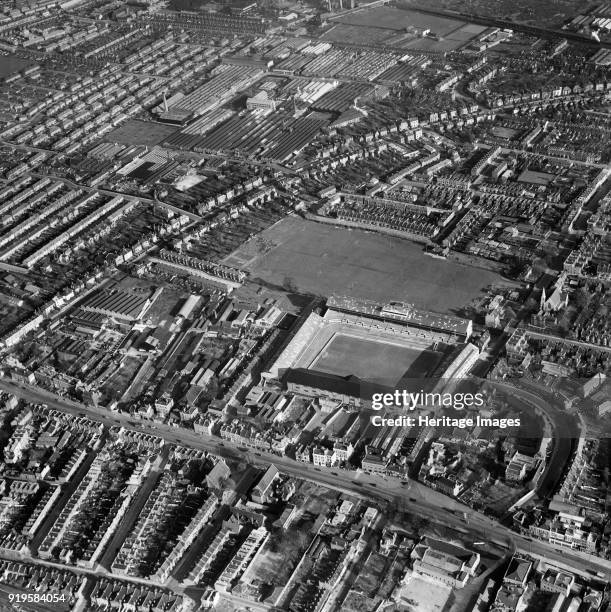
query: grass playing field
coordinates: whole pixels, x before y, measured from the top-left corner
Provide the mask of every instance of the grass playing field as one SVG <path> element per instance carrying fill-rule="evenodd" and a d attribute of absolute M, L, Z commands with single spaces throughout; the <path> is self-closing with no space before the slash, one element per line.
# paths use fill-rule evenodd
<path fill-rule="evenodd" d="M 437 352 L 427 350 L 423 351 L 405 346 L 381 341 L 368 340 L 344 334 L 336 334 L 312 364 L 310 368 L 327 373 L 342 376 L 353 375 L 363 380 L 389 386 L 394 386 L 403 378 L 414 378 L 427 377 L 440 361 L 443 355 Z"/>
<path fill-rule="evenodd" d="M 325 33 L 321 38 L 322 40 L 334 42 L 357 44 L 378 44 L 395 34 L 394 30 L 387 28 L 380 28 L 338 23 Z"/>
<path fill-rule="evenodd" d="M 446 51 L 456 49 L 485 29 L 485 27 L 476 26 L 457 20 L 423 14 L 413 11 L 385 6 L 381 6 L 335 17 L 331 20 L 337 25 L 324 34 L 323 39 L 355 43 L 377 43 L 411 26 L 418 28 L 429 28 L 438 35 L 443 37 L 443 40 L 434 40 L 430 38 L 417 38 L 404 44 L 408 48 L 412 48 Z"/>
<path fill-rule="evenodd" d="M 33 61 L 29 59 L 24 59 L 12 54 L 4 56 L 0 56 L 0 78 L 3 78 L 18 71 L 33 65 Z"/>
<path fill-rule="evenodd" d="M 545 2 L 541 0 L 411 0 L 408 4 L 412 6 L 417 6 L 428 9 L 438 9 L 472 13 L 482 16 L 515 20 L 516 22 L 527 23 L 543 27 L 559 27 L 568 19 L 578 14 L 582 14 L 597 3 L 587 0 L 555 0 L 551 2 Z"/>
<path fill-rule="evenodd" d="M 256 238 L 252 239 L 229 256 L 225 261 L 249 271 L 251 280 L 271 289 L 287 289 L 294 293 L 309 293 L 326 297 L 335 295 L 369 299 L 386 303 L 393 300 L 412 303 L 418 307 L 442 313 L 455 313 L 482 295 L 488 287 L 507 284 L 500 275 L 449 261 L 436 259 L 425 254 L 420 246 L 406 240 L 366 231 L 338 227 L 306 220 L 293 216 L 285 219 L 258 235 L 269 247 L 264 253 L 257 253 L 250 245 Z"/>
<path fill-rule="evenodd" d="M 444 36 L 466 24 L 458 19 L 451 19 L 424 14 L 413 11 L 386 6 L 382 6 L 371 9 L 367 9 L 346 15 L 341 15 L 332 20 L 335 22 L 366 27 L 388 28 L 395 30 L 402 30 L 409 26 L 420 28 L 428 28 L 440 35 Z"/>
<path fill-rule="evenodd" d="M 104 139 L 109 142 L 114 142 L 129 145 L 137 145 L 154 146 L 167 138 L 172 134 L 178 130 L 174 126 L 133 119 L 129 121 L 107 134 Z"/>

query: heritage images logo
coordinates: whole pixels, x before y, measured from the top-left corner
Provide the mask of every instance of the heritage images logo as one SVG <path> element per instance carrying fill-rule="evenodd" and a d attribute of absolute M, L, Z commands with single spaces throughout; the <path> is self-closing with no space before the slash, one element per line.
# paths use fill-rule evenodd
<path fill-rule="evenodd" d="M 431 408 L 438 407 L 453 408 L 457 410 L 462 410 L 467 407 L 480 407 L 484 405 L 484 395 L 481 393 L 441 393 L 425 392 L 421 390 L 415 393 L 404 389 L 386 393 L 374 393 L 372 396 L 372 409 L 379 410 L 392 407 L 401 408 L 412 411 L 418 408 Z"/>

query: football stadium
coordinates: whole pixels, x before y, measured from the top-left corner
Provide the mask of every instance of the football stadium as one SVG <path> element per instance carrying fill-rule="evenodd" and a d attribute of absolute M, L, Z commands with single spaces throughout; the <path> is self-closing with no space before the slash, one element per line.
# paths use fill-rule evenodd
<path fill-rule="evenodd" d="M 409 305 L 395 303 L 386 305 L 346 298 L 330 298 L 324 315 L 312 312 L 267 373 L 265 378 L 282 382 L 291 390 L 304 395 L 317 396 L 359 405 L 369 400 L 372 393 L 400 388 L 433 388 L 440 379 L 460 376 L 477 356 L 477 349 L 467 342 L 471 332 L 471 322 L 460 318 L 420 311 Z"/>

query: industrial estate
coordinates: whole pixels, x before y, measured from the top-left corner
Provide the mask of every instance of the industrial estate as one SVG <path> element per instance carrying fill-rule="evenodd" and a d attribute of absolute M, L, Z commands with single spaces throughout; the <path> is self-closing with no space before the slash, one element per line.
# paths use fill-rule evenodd
<path fill-rule="evenodd" d="M 611 2 L 607 0 L 226 0 L 6 0 L 0 3 L 0 610 L 23 612 L 264 612 L 602 612 L 611 610 L 611 72 Z"/>

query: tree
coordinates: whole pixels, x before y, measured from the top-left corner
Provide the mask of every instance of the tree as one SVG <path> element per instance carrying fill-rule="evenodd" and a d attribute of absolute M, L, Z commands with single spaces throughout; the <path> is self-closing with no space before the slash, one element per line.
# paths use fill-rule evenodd
<path fill-rule="evenodd" d="M 574 302 L 577 308 L 580 310 L 586 307 L 589 301 L 589 295 L 585 287 L 581 287 L 574 295 Z"/>
<path fill-rule="evenodd" d="M 285 277 L 282 284 L 283 289 L 284 289 L 289 292 L 294 293 L 298 293 L 298 288 L 293 278 L 289 277 Z"/>

